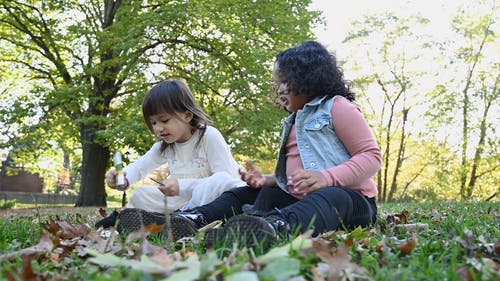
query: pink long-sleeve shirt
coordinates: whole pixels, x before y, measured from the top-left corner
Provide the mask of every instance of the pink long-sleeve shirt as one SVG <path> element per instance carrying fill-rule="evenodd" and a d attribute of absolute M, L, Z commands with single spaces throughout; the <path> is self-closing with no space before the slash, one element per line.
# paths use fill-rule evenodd
<path fill-rule="evenodd" d="M 344 98 L 336 98 L 331 110 L 332 122 L 336 135 L 340 139 L 351 156 L 349 160 L 337 166 L 320 171 L 327 180 L 329 186 L 339 186 L 351 188 L 360 192 L 364 195 L 371 198 L 377 196 L 378 190 L 372 177 L 380 170 L 381 164 L 381 156 L 380 149 L 366 121 L 357 107 Z M 286 175 L 292 175 L 298 170 L 303 168 L 297 144 L 295 124 L 291 128 L 289 136 L 286 142 Z"/>

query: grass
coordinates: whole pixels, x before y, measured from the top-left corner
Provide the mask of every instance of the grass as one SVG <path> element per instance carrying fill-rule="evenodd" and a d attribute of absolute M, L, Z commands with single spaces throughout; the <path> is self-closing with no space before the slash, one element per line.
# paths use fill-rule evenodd
<path fill-rule="evenodd" d="M 0 200 L 0 209 L 7 209 L 15 207 L 16 203 L 16 200 Z"/>
<path fill-rule="evenodd" d="M 251 251 L 239 250 L 233 247 L 220 245 L 208 251 L 200 241 L 189 241 L 177 246 L 175 254 L 180 260 L 168 263 L 177 275 L 189 274 L 178 280 L 222 280 L 221 276 L 235 278 L 239 275 L 252 274 L 262 280 L 286 280 L 294 276 L 302 276 L 306 280 L 321 280 L 322 275 L 335 273 L 331 268 L 345 263 L 344 280 L 500 280 L 500 206 L 499 202 L 427 202 L 423 203 L 401 203 L 379 204 L 378 222 L 370 229 L 357 229 L 351 232 L 332 232 L 322 237 L 326 248 L 306 251 L 293 250 L 288 240 L 277 241 L 272 250 L 264 255 L 254 255 Z M 74 224 L 87 223 L 92 226 L 99 217 L 97 208 L 66 208 L 43 208 L 20 211 L 0 210 L 0 255 L 6 255 L 36 245 L 40 242 L 41 224 L 56 219 L 66 220 Z M 142 262 L 137 268 L 128 261 L 132 260 L 130 249 L 113 252 L 118 259 L 115 266 L 103 266 L 103 262 L 93 262 L 72 252 L 58 262 L 47 262 L 47 256 L 31 261 L 33 272 L 49 279 L 58 277 L 69 280 L 162 280 L 157 273 L 150 273 Z M 167 241 L 156 236 L 147 241 L 153 245 L 164 249 Z M 2 262 L 2 274 L 21 275 L 19 271 L 12 272 L 13 266 Z M 23 268 L 21 257 L 13 257 L 10 261 Z M 343 245 L 348 245 L 348 253 L 341 257 L 340 250 Z M 92 259 L 109 260 L 109 256 L 97 254 Z M 251 280 L 244 277 L 234 280 Z M 197 266 L 198 271 L 188 265 Z M 418 232 L 414 227 L 421 227 Z M 50 256 L 53 260 L 54 251 Z"/>

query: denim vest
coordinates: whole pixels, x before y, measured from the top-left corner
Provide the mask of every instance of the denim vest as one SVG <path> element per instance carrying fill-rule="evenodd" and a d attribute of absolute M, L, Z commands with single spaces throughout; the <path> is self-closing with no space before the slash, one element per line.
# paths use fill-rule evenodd
<path fill-rule="evenodd" d="M 297 138 L 297 144 L 303 166 L 305 170 L 319 171 L 336 166 L 346 161 L 351 157 L 349 153 L 335 133 L 333 126 L 331 115 L 331 108 L 335 99 L 342 96 L 335 96 L 332 98 L 323 97 L 314 99 L 305 105 L 303 109 L 296 112 L 292 113 L 284 120 L 277 163 L 275 170 L 276 181 L 279 187 L 288 193 L 286 169 L 285 144 L 295 119 L 295 123 Z"/>

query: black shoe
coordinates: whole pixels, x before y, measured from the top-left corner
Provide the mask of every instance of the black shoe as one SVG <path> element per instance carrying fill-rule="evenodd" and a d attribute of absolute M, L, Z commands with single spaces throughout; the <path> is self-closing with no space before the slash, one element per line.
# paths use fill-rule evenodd
<path fill-rule="evenodd" d="M 243 214 L 241 215 L 235 216 L 228 220 L 224 228 L 224 240 L 231 244 L 237 243 L 241 246 L 256 249 L 261 249 L 265 251 L 279 238 L 288 238 L 288 234 L 290 233 L 290 225 L 286 220 L 278 216 L 261 217 L 257 216 Z"/>
<path fill-rule="evenodd" d="M 280 216 L 274 215 L 265 218 L 265 219 L 275 230 L 279 238 L 289 238 L 290 234 L 292 233 L 291 231 L 291 227 L 288 221 Z"/>
<path fill-rule="evenodd" d="M 216 228 L 212 228 L 205 230 L 204 237 L 203 241 L 206 248 L 212 248 L 224 242 L 225 235 L 224 234 L 224 228 L 222 227 L 218 227 Z"/>
<path fill-rule="evenodd" d="M 188 212 L 176 212 L 172 213 L 170 217 L 173 239 L 176 241 L 182 238 L 195 236 L 199 229 L 207 224 L 203 215 L 196 211 L 192 211 Z"/>
<path fill-rule="evenodd" d="M 166 222 L 164 214 L 155 212 L 148 212 L 144 210 L 135 208 L 128 208 L 121 211 L 118 216 L 118 222 L 117 231 L 121 234 L 126 234 L 132 232 L 141 228 L 141 226 L 147 226 L 152 224 L 156 224 L 160 226 L 165 225 Z"/>
<path fill-rule="evenodd" d="M 115 209 L 110 215 L 102 219 L 95 223 L 95 227 L 98 228 L 102 226 L 103 228 L 107 228 L 113 226 L 115 226 L 117 220 L 118 214 L 118 213 Z"/>

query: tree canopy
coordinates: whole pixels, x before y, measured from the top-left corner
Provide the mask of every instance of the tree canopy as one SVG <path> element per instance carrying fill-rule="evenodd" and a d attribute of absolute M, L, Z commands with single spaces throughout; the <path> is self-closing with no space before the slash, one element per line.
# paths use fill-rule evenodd
<path fill-rule="evenodd" d="M 16 148 L 18 159 L 37 159 L 43 151 L 56 149 L 62 151 L 80 177 L 80 193 L 77 205 L 106 205 L 104 175 L 110 164 L 110 155 L 115 150 L 129 147 L 142 154 L 155 141 L 143 123 L 140 108 L 142 97 L 152 85 L 167 78 L 178 77 L 186 81 L 202 106 L 213 119 L 236 153 L 262 159 L 269 158 L 276 143 L 277 126 L 284 113 L 273 107 L 269 94 L 271 90 L 270 73 L 273 59 L 278 51 L 313 37 L 311 28 L 321 23 L 320 13 L 307 10 L 311 1 L 224 1 L 220 0 L 198 1 L 133 1 L 110 0 L 72 1 L 68 0 L 24 1 L 0 0 L 0 67 L 2 71 L 0 95 L 5 102 L 0 105 L 3 140 L 0 145 L 4 148 Z"/>

